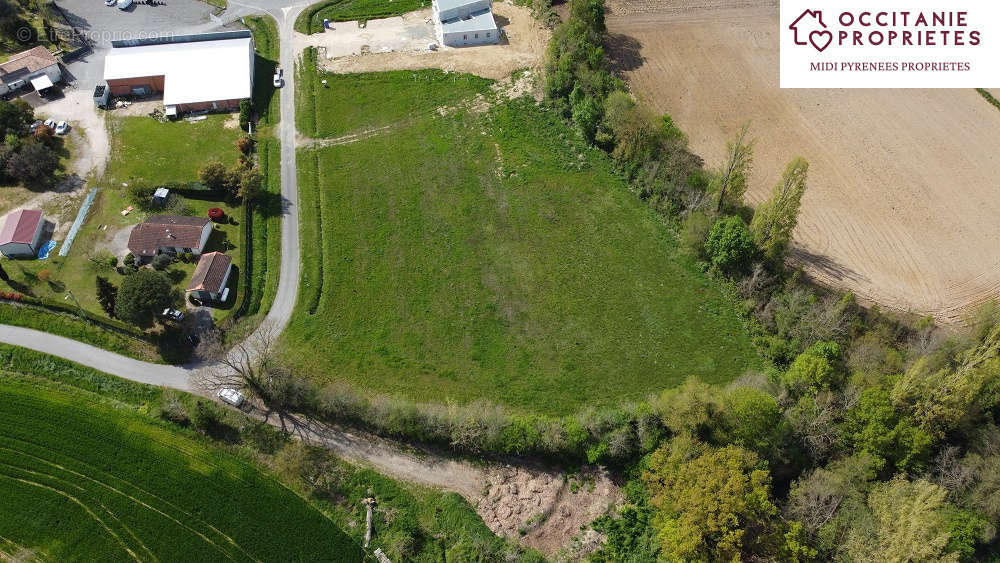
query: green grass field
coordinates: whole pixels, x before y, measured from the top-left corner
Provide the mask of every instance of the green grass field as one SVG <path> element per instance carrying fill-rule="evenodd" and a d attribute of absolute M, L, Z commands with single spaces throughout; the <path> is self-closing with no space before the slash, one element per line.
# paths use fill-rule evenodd
<path fill-rule="evenodd" d="M 314 72 L 301 70 L 315 67 L 316 50 L 310 49 L 303 54 L 303 62 L 296 85 L 297 108 L 296 117 L 298 130 L 306 136 L 320 138 L 351 134 L 387 126 L 399 126 L 434 113 L 440 108 L 447 108 L 469 100 L 476 94 L 488 94 L 493 81 L 470 75 L 436 71 L 399 71 L 345 75 L 341 74 L 324 74 L 320 77 Z M 320 79 L 327 79 L 327 87 L 322 86 Z"/>
<path fill-rule="evenodd" d="M 421 401 L 490 399 L 524 410 L 563 415 L 585 406 L 602 406 L 642 397 L 693 376 L 712 383 L 725 383 L 759 362 L 736 311 L 719 286 L 679 253 L 673 234 L 615 175 L 601 152 L 581 146 L 561 119 L 527 101 L 514 101 L 481 115 L 460 111 L 444 116 L 420 111 L 386 133 L 352 143 L 301 151 L 298 159 L 303 249 L 302 279 L 297 310 L 285 336 L 289 360 L 319 379 L 344 379 L 369 392 L 400 394 Z M 375 90 L 386 90 L 383 81 L 359 78 Z M 394 79 L 409 84 L 409 72 Z"/>
<path fill-rule="evenodd" d="M 147 560 L 187 561 L 228 559 L 270 561 L 317 560 L 359 561 L 361 550 L 318 510 L 247 462 L 202 443 L 154 425 L 127 411 L 102 408 L 86 400 L 85 396 L 7 379 L 0 382 L 0 450 L 4 451 L 0 468 L 0 551 L 8 553 L 33 553 L 42 559 L 102 561 Z"/>
<path fill-rule="evenodd" d="M 294 25 L 294 29 L 301 33 L 309 34 L 321 32 L 323 20 L 328 18 L 332 21 L 347 21 L 377 19 L 400 15 L 415 10 L 431 7 L 431 0 L 325 0 L 307 7 L 298 17 Z"/>

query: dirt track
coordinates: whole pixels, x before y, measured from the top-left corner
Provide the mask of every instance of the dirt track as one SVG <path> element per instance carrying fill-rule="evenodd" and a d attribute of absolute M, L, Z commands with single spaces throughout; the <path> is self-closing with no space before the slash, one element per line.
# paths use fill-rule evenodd
<path fill-rule="evenodd" d="M 778 9 L 774 0 L 611 0 L 608 26 L 616 46 L 612 52 L 636 93 L 659 111 L 670 113 L 690 137 L 691 148 L 714 167 L 720 162 L 726 141 L 746 119 L 752 120 L 757 145 L 749 201 L 755 205 L 766 197 L 788 159 L 800 154 L 810 161 L 810 184 L 795 237 L 797 245 L 793 257 L 803 263 L 809 273 L 823 283 L 856 291 L 859 297 L 895 308 L 933 314 L 941 321 L 954 322 L 970 307 L 999 293 L 1000 280 L 1000 161 L 995 148 L 1000 141 L 1000 113 L 973 90 L 779 90 L 778 85 Z"/>

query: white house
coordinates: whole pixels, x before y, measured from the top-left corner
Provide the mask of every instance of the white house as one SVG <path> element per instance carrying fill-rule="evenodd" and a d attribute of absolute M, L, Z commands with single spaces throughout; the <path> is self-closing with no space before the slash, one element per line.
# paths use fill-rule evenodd
<path fill-rule="evenodd" d="M 62 79 L 61 70 L 58 60 L 43 46 L 39 46 L 13 55 L 5 62 L 0 65 L 0 95 L 19 89 L 30 83 L 36 91 L 50 87 Z"/>
<path fill-rule="evenodd" d="M 213 228 L 211 222 L 206 218 L 183 216 L 157 215 L 149 218 L 135 227 L 130 234 L 127 247 L 137 261 L 144 262 L 148 261 L 158 254 L 163 253 L 173 254 L 184 253 L 201 254 L 211 234 Z"/>
<path fill-rule="evenodd" d="M 433 0 L 433 13 L 435 29 L 438 40 L 444 45 L 453 46 L 465 46 L 491 44 L 497 44 L 500 40 L 500 31 L 493 17 L 491 0 Z"/>
<path fill-rule="evenodd" d="M 193 274 L 190 282 L 186 289 L 186 292 L 203 301 L 224 301 L 225 292 L 232 269 L 232 261 L 231 257 L 220 252 L 211 252 L 202 255 Z"/>
<path fill-rule="evenodd" d="M 154 93 L 162 93 L 167 115 L 196 110 L 237 110 L 241 100 L 252 96 L 254 75 L 254 44 L 250 30 L 239 30 L 136 40 L 112 41 L 112 48 L 105 58 L 104 77 L 112 95 L 148 95 Z"/>
<path fill-rule="evenodd" d="M 40 210 L 19 210 L 8 215 L 0 233 L 0 252 L 5 256 L 13 258 L 26 258 L 35 257 L 39 249 L 39 245 L 45 221 Z"/>

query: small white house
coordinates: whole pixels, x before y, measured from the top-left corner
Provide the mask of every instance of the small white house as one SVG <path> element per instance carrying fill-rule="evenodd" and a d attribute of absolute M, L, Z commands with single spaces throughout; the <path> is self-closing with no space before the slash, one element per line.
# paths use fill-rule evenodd
<path fill-rule="evenodd" d="M 442 44 L 450 46 L 465 46 L 495 44 L 500 41 L 500 31 L 493 17 L 491 0 L 433 0 L 432 8 L 436 34 L 438 39 Z"/>
<path fill-rule="evenodd" d="M 39 249 L 39 245 L 44 225 L 44 221 L 41 210 L 19 210 L 8 215 L 0 232 L 0 253 L 11 258 L 28 258 L 35 257 Z"/>
<path fill-rule="evenodd" d="M 129 235 L 128 248 L 138 262 L 147 262 L 160 253 L 176 254 L 183 253 L 201 254 L 212 232 L 212 223 L 206 218 L 183 216 L 157 215 L 136 226 Z"/>
<path fill-rule="evenodd" d="M 0 65 L 0 95 L 17 90 L 30 83 L 38 91 L 52 86 L 62 79 L 61 70 L 58 60 L 44 47 L 39 46 L 11 56 L 8 60 Z"/>

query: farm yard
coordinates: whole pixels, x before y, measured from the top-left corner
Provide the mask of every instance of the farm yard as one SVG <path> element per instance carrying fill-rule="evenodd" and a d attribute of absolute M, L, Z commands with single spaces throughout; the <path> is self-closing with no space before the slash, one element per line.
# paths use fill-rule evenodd
<path fill-rule="evenodd" d="M 302 278 L 297 309 L 283 338 L 290 362 L 319 379 L 343 379 L 369 392 L 395 393 L 418 401 L 467 401 L 484 398 L 522 410 L 564 415 L 586 405 L 599 407 L 639 398 L 692 377 L 724 384 L 759 363 L 736 310 L 720 288 L 677 251 L 676 242 L 656 217 L 613 174 L 603 154 L 580 143 L 561 119 L 525 100 L 506 101 L 490 109 L 461 100 L 436 89 L 433 72 L 351 76 L 322 75 L 353 95 L 299 101 L 317 106 L 315 132 L 343 136 L 343 127 L 326 122 L 345 114 L 356 133 L 384 123 L 350 111 L 353 99 L 373 99 L 393 111 L 398 124 L 387 131 L 300 151 L 298 158 L 303 253 Z M 399 113 L 412 100 L 420 101 L 409 116 Z M 443 111 L 426 111 L 437 103 Z"/>
<path fill-rule="evenodd" d="M 860 298 L 900 310 L 933 314 L 940 321 L 957 322 L 975 305 L 995 296 L 1000 285 L 1000 263 L 995 250 L 1000 242 L 1000 202 L 996 197 L 1000 167 L 994 148 L 1000 140 L 1000 113 L 973 90 L 780 90 L 778 86 L 778 3 L 772 0 L 646 1 L 612 0 L 607 21 L 614 47 L 609 52 L 637 95 L 658 112 L 668 113 L 690 137 L 690 145 L 712 168 L 721 162 L 726 142 L 749 119 L 756 139 L 754 168 L 748 198 L 753 205 L 767 197 L 785 162 L 798 154 L 810 161 L 810 188 L 804 199 L 792 258 L 823 284 L 855 292 Z"/>
<path fill-rule="evenodd" d="M 331 520 L 256 466 L 199 440 L 168 430 L 122 408 L 109 408 L 78 392 L 33 381 L 4 378 L 0 380 L 0 418 L 4 431 L 0 441 L 4 462 L 0 468 L 0 494 L 4 500 L 4 510 L 0 511 L 0 556 L 15 559 L 116 561 L 123 560 L 181 560 L 238 559 L 263 560 L 359 560 L 359 549 Z"/>

